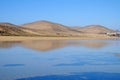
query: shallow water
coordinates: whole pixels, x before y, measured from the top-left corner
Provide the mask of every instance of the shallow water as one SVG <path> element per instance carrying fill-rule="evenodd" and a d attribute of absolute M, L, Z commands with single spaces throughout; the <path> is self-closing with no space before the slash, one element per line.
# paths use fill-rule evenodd
<path fill-rule="evenodd" d="M 0 42 L 0 80 L 120 80 L 120 40 L 37 40 L 33 41 L 4 41 Z"/>

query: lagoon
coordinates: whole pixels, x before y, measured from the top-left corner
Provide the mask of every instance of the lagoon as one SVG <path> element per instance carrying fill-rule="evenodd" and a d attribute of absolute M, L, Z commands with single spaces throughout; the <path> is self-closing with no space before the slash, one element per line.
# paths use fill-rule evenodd
<path fill-rule="evenodd" d="M 0 80 L 120 80 L 120 40 L 115 40 L 36 40 L 16 41 L 0 41 Z"/>

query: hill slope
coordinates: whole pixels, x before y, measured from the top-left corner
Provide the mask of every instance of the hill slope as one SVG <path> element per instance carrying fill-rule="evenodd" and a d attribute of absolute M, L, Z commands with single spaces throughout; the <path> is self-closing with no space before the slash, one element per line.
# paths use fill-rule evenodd
<path fill-rule="evenodd" d="M 116 31 L 112 30 L 100 25 L 88 25 L 90 26 L 80 27 L 76 27 L 73 29 L 80 31 L 85 32 L 83 33 L 88 33 L 99 34 L 103 34 L 109 32 L 114 32 Z"/>
<path fill-rule="evenodd" d="M 35 22 L 34 22 L 26 24 L 21 25 L 22 27 L 36 30 L 36 32 L 40 32 L 46 34 L 51 34 L 49 33 L 54 34 L 59 35 L 57 34 L 62 35 L 67 35 L 74 34 L 72 35 L 82 33 L 79 31 L 75 30 L 71 28 L 60 24 L 47 21 L 37 21 Z"/>
<path fill-rule="evenodd" d="M 109 32 L 114 32 L 116 31 L 112 30 L 100 25 L 93 25 L 82 27 L 71 27 L 65 26 L 60 24 L 47 21 L 35 21 L 37 22 L 27 23 L 29 24 L 24 24 L 20 26 L 15 25 L 10 23 L 0 23 L 0 35 L 13 36 L 47 36 L 45 37 L 52 36 L 75 36 L 84 37 L 88 37 L 92 36 L 89 34 L 91 33 L 96 35 L 91 35 L 94 36 L 99 36 L 97 35 L 96 34 L 103 34 Z"/>
<path fill-rule="evenodd" d="M 0 35 L 14 35 L 18 36 L 19 35 L 24 35 L 28 33 L 25 32 L 16 25 L 9 23 L 0 23 Z"/>
<path fill-rule="evenodd" d="M 35 36 L 40 35 L 40 34 L 32 30 L 27 28 L 23 28 L 19 26 L 9 23 L 0 23 L 0 35 L 7 36 Z"/>

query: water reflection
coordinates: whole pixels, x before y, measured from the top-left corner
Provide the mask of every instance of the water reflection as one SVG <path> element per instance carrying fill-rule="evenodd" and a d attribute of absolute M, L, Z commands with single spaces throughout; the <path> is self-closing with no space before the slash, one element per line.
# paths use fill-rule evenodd
<path fill-rule="evenodd" d="M 16 79 L 17 80 L 120 80 L 120 76 L 119 78 L 120 74 L 120 73 L 75 73 L 77 74 L 67 75 L 57 75 L 43 76 L 30 77 L 26 78 Z"/>
<path fill-rule="evenodd" d="M 5 67 L 15 67 L 20 66 L 24 66 L 24 64 L 6 64 L 2 66 Z"/>
<path fill-rule="evenodd" d="M 120 53 L 115 53 L 115 56 L 120 57 Z"/>
<path fill-rule="evenodd" d="M 100 48 L 108 45 L 109 44 L 111 43 L 105 42 L 97 41 L 99 42 L 84 42 L 80 44 L 83 46 L 84 46 L 92 48 Z"/>
<path fill-rule="evenodd" d="M 47 51 L 55 49 L 66 46 L 67 44 L 65 41 L 61 41 L 57 40 L 58 41 L 52 40 L 41 40 L 37 41 L 25 41 L 21 43 L 24 47 L 30 48 L 36 50 L 43 51 Z M 70 44 L 68 44 L 68 45 L 69 45 Z"/>
<path fill-rule="evenodd" d="M 13 41 L 0 42 L 0 80 L 48 80 L 76 80 L 74 79 L 81 80 L 120 80 L 120 57 L 118 57 L 120 52 L 120 41 L 104 40 L 38 40 L 40 41 L 34 40 L 36 41 L 17 41 L 13 42 Z M 39 54 L 41 53 L 46 53 L 44 54 Z"/>
<path fill-rule="evenodd" d="M 9 48 L 14 46 L 22 42 L 20 41 L 0 41 L 0 48 Z"/>
<path fill-rule="evenodd" d="M 100 41 L 95 42 L 97 41 L 77 41 L 75 42 L 71 40 L 72 41 L 67 40 L 69 41 L 65 40 L 36 40 L 34 41 L 1 41 L 0 44 L 0 48 L 8 48 L 12 47 L 16 45 L 21 45 L 27 48 L 33 49 L 34 50 L 43 51 L 47 51 L 63 47 L 68 46 L 82 46 L 92 48 L 101 48 L 110 44 L 111 43 Z"/>

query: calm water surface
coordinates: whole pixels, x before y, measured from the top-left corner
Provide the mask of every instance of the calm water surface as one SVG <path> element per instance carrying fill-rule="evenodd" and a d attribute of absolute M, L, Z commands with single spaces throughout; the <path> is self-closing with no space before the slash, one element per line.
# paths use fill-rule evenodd
<path fill-rule="evenodd" d="M 38 40 L 34 41 L 1 41 L 0 44 L 0 80 L 120 80 L 120 40 Z"/>

